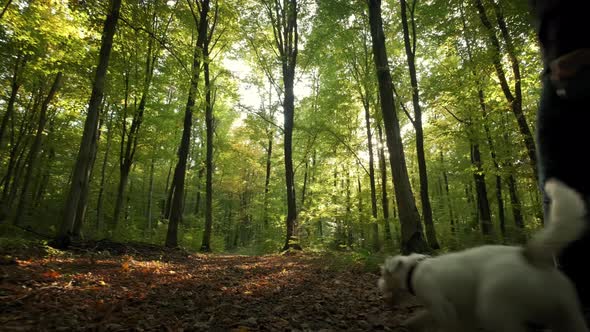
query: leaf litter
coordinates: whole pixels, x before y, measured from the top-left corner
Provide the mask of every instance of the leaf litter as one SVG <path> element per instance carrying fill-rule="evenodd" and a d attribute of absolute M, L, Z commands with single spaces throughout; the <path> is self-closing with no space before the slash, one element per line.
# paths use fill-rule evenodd
<path fill-rule="evenodd" d="M 84 242 L 67 254 L 47 257 L 22 255 L 11 260 L 16 263 L 0 264 L 0 331 L 287 331 L 362 331 L 375 330 L 392 331 L 419 306 L 412 305 L 392 310 L 381 297 L 376 286 L 378 275 L 355 266 L 334 268 L 330 256 L 313 254 L 252 256 L 191 254 L 182 250 L 143 245 Z"/>

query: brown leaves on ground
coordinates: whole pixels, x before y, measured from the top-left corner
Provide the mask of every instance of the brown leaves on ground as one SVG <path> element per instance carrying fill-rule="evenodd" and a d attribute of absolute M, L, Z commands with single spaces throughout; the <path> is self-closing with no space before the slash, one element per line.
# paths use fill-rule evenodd
<path fill-rule="evenodd" d="M 123 256 L 88 250 L 64 257 L 16 259 L 16 264 L 0 265 L 0 330 L 15 331 L 88 331 L 342 331 L 392 330 L 414 307 L 403 308 L 394 312 L 385 305 L 376 288 L 377 275 L 355 268 L 333 269 L 327 256 L 303 255 L 286 256 L 278 255 L 254 257 L 222 255 L 203 255 L 153 248 L 146 252 L 145 248 Z"/>

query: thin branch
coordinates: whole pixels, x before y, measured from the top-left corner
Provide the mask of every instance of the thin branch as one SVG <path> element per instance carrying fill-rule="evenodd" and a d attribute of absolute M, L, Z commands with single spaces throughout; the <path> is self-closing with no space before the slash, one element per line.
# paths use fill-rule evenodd
<path fill-rule="evenodd" d="M 194 8 L 192 4 L 191 0 L 187 0 L 187 2 L 188 4 L 196 26 L 199 26 L 199 19 L 196 14 L 194 10 Z"/>
<path fill-rule="evenodd" d="M 269 119 L 261 112 L 255 111 L 251 109 L 251 107 L 239 103 L 237 106 L 243 110 L 248 114 L 254 115 L 259 117 L 266 122 L 271 125 L 275 127 L 283 134 L 284 134 L 284 129 L 279 125 L 275 123 Z"/>
<path fill-rule="evenodd" d="M 394 84 L 392 82 L 392 88 L 395 95 L 397 99 L 400 106 L 410 121 L 415 128 L 416 126 L 416 124 L 414 120 L 404 104 L 403 104 L 399 95 L 396 89 Z"/>
<path fill-rule="evenodd" d="M 415 57 L 416 51 L 416 30 L 415 13 L 415 9 L 417 1 L 418 0 L 412 0 L 412 4 L 410 12 L 410 17 L 412 29 L 412 53 Z"/>
<path fill-rule="evenodd" d="M 454 118 L 459 122 L 465 124 L 470 125 L 471 123 L 470 121 L 464 120 L 460 118 L 456 115 L 447 107 L 443 105 L 442 107 Z"/>
<path fill-rule="evenodd" d="M 265 67 L 265 62 L 263 60 L 263 56 L 258 52 L 258 48 L 255 46 L 254 42 L 251 37 L 250 39 L 249 36 L 247 39 L 255 53 L 258 60 L 259 64 L 267 77 L 273 86 L 274 86 L 276 91 L 279 96 L 283 93 L 282 89 L 279 83 L 277 83 L 272 74 L 271 69 L 266 66 Z"/>
<path fill-rule="evenodd" d="M 321 128 L 328 133 L 329 133 L 335 138 L 343 145 L 349 150 L 350 154 L 351 152 L 359 164 L 363 169 L 368 176 L 369 176 L 369 172 L 362 163 L 361 159 L 358 156 L 354 150 L 345 142 L 343 138 L 330 129 L 325 127 Z"/>
<path fill-rule="evenodd" d="M 127 19 L 120 15 L 119 19 L 129 27 L 135 31 L 143 31 L 147 33 L 150 37 L 159 43 L 161 47 L 168 51 L 172 56 L 180 65 L 188 76 L 192 75 L 190 71 L 189 71 L 180 57 L 167 45 L 165 41 L 162 40 L 152 32 L 142 27 L 137 27 L 130 23 Z"/>
<path fill-rule="evenodd" d="M 8 0 L 7 4 L 4 7 L 2 11 L 1 13 L 0 11 L 0 19 L 2 19 L 2 18 L 12 2 L 12 0 Z"/>

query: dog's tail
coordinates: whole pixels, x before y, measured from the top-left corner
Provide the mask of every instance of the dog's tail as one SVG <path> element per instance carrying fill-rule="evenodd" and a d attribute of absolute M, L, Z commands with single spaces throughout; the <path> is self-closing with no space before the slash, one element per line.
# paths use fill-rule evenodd
<path fill-rule="evenodd" d="M 554 256 L 562 252 L 568 245 L 581 237 L 586 229 L 587 225 L 586 216 L 586 204 L 581 194 L 556 179 L 548 179 L 545 185 L 545 191 L 551 201 L 547 225 L 530 239 L 524 248 L 524 257 L 532 264 L 538 266 L 554 266 Z"/>

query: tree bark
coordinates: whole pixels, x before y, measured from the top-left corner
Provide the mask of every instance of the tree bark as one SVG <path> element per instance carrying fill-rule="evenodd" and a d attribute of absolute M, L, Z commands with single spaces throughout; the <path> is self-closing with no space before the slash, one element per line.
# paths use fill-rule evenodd
<path fill-rule="evenodd" d="M 440 151 L 440 159 L 444 184 L 445 191 L 447 200 L 447 204 L 449 212 L 450 224 L 451 233 L 454 235 L 456 234 L 455 219 L 454 217 L 452 201 L 450 195 L 448 176 L 444 165 L 444 160 L 443 153 L 444 152 Z"/>
<path fill-rule="evenodd" d="M 371 126 L 370 118 L 370 114 L 369 101 L 365 99 L 363 101 L 365 117 L 365 122 L 367 135 L 369 156 L 369 172 L 370 184 L 371 206 L 371 210 L 373 219 L 371 223 L 372 227 L 373 235 L 373 242 L 372 244 L 374 253 L 380 251 L 379 236 L 379 230 L 377 221 L 378 217 L 376 191 L 375 178 L 374 161 L 373 146 Z"/>
<path fill-rule="evenodd" d="M 379 149 L 379 163 L 381 176 L 382 196 L 382 202 L 384 221 L 385 238 L 388 242 L 392 240 L 391 230 L 389 222 L 389 201 L 387 189 L 387 173 L 385 156 L 384 149 L 384 143 L 381 125 L 379 123 L 377 127 L 378 131 L 378 135 L 380 144 Z"/>
<path fill-rule="evenodd" d="M 108 158 L 110 150 L 112 139 L 112 119 L 114 112 L 111 112 L 107 121 L 107 134 L 105 151 L 103 160 L 101 168 L 101 174 L 97 204 L 96 212 L 97 214 L 97 221 L 96 228 L 99 233 L 102 229 L 104 221 L 104 211 L 103 207 L 104 203 L 104 195 L 106 176 L 106 170 L 108 163 Z"/>
<path fill-rule="evenodd" d="M 346 181 L 346 223 L 347 237 L 346 244 L 347 242 L 347 247 L 352 248 L 354 243 L 354 238 L 352 218 L 351 188 L 350 187 L 351 185 L 350 174 L 351 173 L 347 172 Z"/>
<path fill-rule="evenodd" d="M 150 168 L 149 187 L 148 191 L 147 212 L 147 229 L 148 237 L 150 237 L 151 239 L 152 221 L 153 216 L 152 211 L 153 199 L 154 177 L 154 172 L 155 160 L 153 157 L 151 160 Z"/>
<path fill-rule="evenodd" d="M 205 41 L 207 37 L 207 33 L 209 6 L 210 0 L 202 0 L 200 7 L 200 16 L 198 22 L 198 35 L 193 57 L 192 74 L 185 112 L 183 127 L 183 132 L 178 151 L 178 161 L 175 169 L 173 178 L 170 217 L 165 245 L 168 247 L 178 247 L 177 235 L 178 231 L 178 225 L 182 219 L 183 211 L 184 191 L 186 171 L 186 167 L 190 145 L 190 140 L 192 124 L 192 117 L 201 69 L 202 55 Z"/>
<path fill-rule="evenodd" d="M 516 185 L 516 181 L 513 175 L 511 174 L 508 179 L 509 191 L 510 199 L 513 212 L 514 220 L 516 227 L 522 230 L 524 229 L 524 222 L 521 209 L 521 204 L 519 199 Z"/>
<path fill-rule="evenodd" d="M 213 163 L 214 131 L 214 121 L 212 93 L 212 86 L 210 80 L 209 55 L 209 40 L 205 40 L 204 50 L 204 69 L 205 87 L 206 93 L 205 97 L 206 101 L 205 103 L 206 142 L 206 195 L 205 218 L 205 225 L 201 248 L 199 249 L 203 252 L 211 252 L 211 247 L 210 241 L 211 237 L 213 218 L 213 188 L 212 184 L 213 180 L 213 171 L 214 167 Z"/>
<path fill-rule="evenodd" d="M 358 213 L 358 220 L 360 231 L 359 238 L 360 236 L 361 242 L 361 247 L 365 248 L 366 246 L 366 240 L 365 236 L 363 218 L 364 220 L 363 209 L 362 188 L 361 184 L 360 175 L 357 174 L 357 185 L 358 207 L 357 205 Z"/>
<path fill-rule="evenodd" d="M 98 150 L 98 144 L 100 137 L 102 126 L 104 121 L 102 119 L 99 121 L 99 125 L 96 132 L 96 137 L 91 148 L 91 159 L 89 165 L 88 180 L 82 188 L 79 201 L 78 203 L 76 215 L 72 232 L 72 236 L 75 238 L 80 238 L 82 234 L 81 233 L 82 226 L 85 219 L 86 214 L 87 210 L 89 193 L 90 189 L 90 184 Z M 104 103 L 103 105 L 99 113 L 102 113 L 102 110 L 104 110 Z"/>
<path fill-rule="evenodd" d="M 429 244 L 432 249 L 440 249 L 433 221 L 432 210 L 429 195 L 427 169 L 424 148 L 424 138 L 422 120 L 422 111 L 415 64 L 416 40 L 416 27 L 414 19 L 414 9 L 416 4 L 416 0 L 412 0 L 412 6 L 410 12 L 410 22 L 412 26 L 413 39 L 411 42 L 407 13 L 407 4 L 405 0 L 400 0 L 403 35 L 406 54 L 412 89 L 412 97 L 414 116 L 412 123 L 415 129 L 416 139 L 416 151 L 418 163 L 420 183 L 420 192 L 422 211 L 427 239 Z"/>
<path fill-rule="evenodd" d="M 417 0 L 412 0 L 412 6 L 410 12 L 410 23 L 412 26 L 413 39 L 411 42 L 407 13 L 407 5 L 406 0 L 400 0 L 403 36 L 412 90 L 412 97 L 414 116 L 412 123 L 414 127 L 416 136 L 416 151 L 418 164 L 420 183 L 420 192 L 422 211 L 427 239 L 429 244 L 432 249 L 439 249 L 440 246 L 438 242 L 434 225 L 431 205 L 429 195 L 427 168 L 424 147 L 424 138 L 422 120 L 422 109 L 420 103 L 420 96 L 415 65 L 416 39 L 416 27 L 414 19 L 414 10 Z"/>
<path fill-rule="evenodd" d="M 475 169 L 473 175 L 476 188 L 476 193 L 478 216 L 482 234 L 485 236 L 489 236 L 493 234 L 493 228 L 490 211 L 485 179 L 485 174 L 482 166 L 481 155 L 478 143 L 471 143 L 471 162 Z"/>
<path fill-rule="evenodd" d="M 273 140 L 274 132 L 270 129 L 267 134 L 268 136 L 268 142 L 266 160 L 265 186 L 264 189 L 264 214 L 263 218 L 264 226 L 268 227 L 269 223 L 268 216 L 268 201 L 270 180 L 271 174 L 272 158 Z"/>
<path fill-rule="evenodd" d="M 110 9 L 104 24 L 103 34 L 100 51 L 99 60 L 93 84 L 93 88 L 88 107 L 88 112 L 85 123 L 79 151 L 74 168 L 71 184 L 66 202 L 64 208 L 64 215 L 53 246 L 62 248 L 67 247 L 69 240 L 69 235 L 73 230 L 78 205 L 83 186 L 88 185 L 92 158 L 92 147 L 95 143 L 98 126 L 99 112 L 100 105 L 103 97 L 106 76 L 112 47 L 113 37 L 115 32 L 122 0 L 111 0 Z"/>
<path fill-rule="evenodd" d="M 201 198 L 202 184 L 201 184 L 203 176 L 205 170 L 204 166 L 199 166 L 198 172 L 197 173 L 196 194 L 196 200 L 194 208 L 194 212 L 195 216 L 199 216 L 199 215 L 201 211 Z"/>
<path fill-rule="evenodd" d="M 395 105 L 391 75 L 389 71 L 388 60 L 385 44 L 385 38 L 382 25 L 381 10 L 381 0 L 368 0 L 369 17 L 372 39 L 374 58 L 379 86 L 381 105 L 385 127 L 387 143 L 389 152 L 396 199 L 400 217 L 402 240 L 402 252 L 406 253 L 415 252 L 425 252 L 429 249 L 423 235 L 420 218 L 412 192 L 406 165 L 398 118 L 395 109 Z"/>
<path fill-rule="evenodd" d="M 298 51 L 298 34 L 297 19 L 298 9 L 296 0 L 272 0 L 264 3 L 269 19 L 271 20 L 275 44 L 281 61 L 284 92 L 283 104 L 284 118 L 284 148 L 286 188 L 287 197 L 286 237 L 283 250 L 294 249 L 301 249 L 300 245 L 298 241 L 295 237 L 295 226 L 297 215 L 294 173 L 292 155 L 292 144 L 294 121 L 294 84 L 296 63 Z"/>
<path fill-rule="evenodd" d="M 42 89 L 38 89 L 37 93 L 32 92 L 31 98 L 26 108 L 26 116 L 21 119 L 18 130 L 15 127 L 15 118 L 11 116 L 11 132 L 10 141 L 11 145 L 6 172 L 2 180 L 4 186 L 0 202 L 0 208 L 3 214 L 11 211 L 16 195 L 20 178 L 22 172 L 21 163 L 24 157 L 29 138 L 33 135 L 33 129 L 34 119 L 41 103 L 42 95 Z M 2 215 L 0 215 L 0 220 L 2 219 Z M 14 136 L 18 133 L 18 136 Z"/>
<path fill-rule="evenodd" d="M 19 81 L 19 74 L 23 67 L 25 61 L 20 53 L 15 60 L 14 72 L 11 81 L 11 90 L 9 99 L 7 104 L 7 108 L 2 118 L 0 125 L 0 150 L 4 148 L 4 136 L 10 119 L 13 115 L 14 111 L 14 107 L 16 100 L 21 84 Z"/>
<path fill-rule="evenodd" d="M 28 203 L 29 187 L 31 183 L 34 170 L 35 170 L 38 156 L 41 146 L 43 135 L 48 117 L 48 108 L 54 97 L 61 85 L 62 79 L 62 72 L 58 72 L 47 96 L 43 102 L 41 107 L 38 124 L 35 136 L 27 157 L 25 166 L 27 170 L 26 171 L 23 184 L 21 189 L 20 198 L 14 220 L 14 224 L 17 225 L 20 223 L 25 211 L 28 207 Z"/>
<path fill-rule="evenodd" d="M 129 131 L 125 131 L 126 116 L 122 120 L 124 123 L 121 143 L 120 170 L 120 176 L 113 219 L 114 228 L 115 230 L 119 222 L 123 202 L 125 199 L 125 192 L 130 173 L 134 160 L 135 153 L 137 148 L 139 132 L 143 122 L 143 118 L 155 67 L 157 60 L 157 51 L 153 50 L 153 38 L 148 38 L 148 46 L 145 63 L 145 76 L 142 93 L 138 107 L 134 113 Z M 153 19 L 157 18 L 154 13 Z"/>
<path fill-rule="evenodd" d="M 36 187 L 35 196 L 33 207 L 38 209 L 44 197 L 51 175 L 51 163 L 55 158 L 56 154 L 55 147 L 51 144 L 47 144 L 44 149 L 47 156 L 44 164 L 42 167 L 42 174 L 37 189 Z M 50 142 L 52 137 L 54 133 L 54 121 L 50 121 L 49 126 L 47 138 L 45 138 L 46 142 Z"/>

